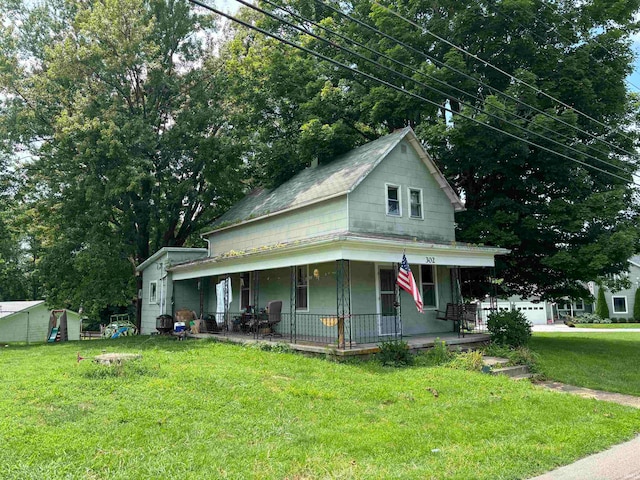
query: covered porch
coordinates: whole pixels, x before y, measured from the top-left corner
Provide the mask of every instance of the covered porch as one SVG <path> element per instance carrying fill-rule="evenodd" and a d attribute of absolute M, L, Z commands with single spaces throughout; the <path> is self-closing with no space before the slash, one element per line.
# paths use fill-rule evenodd
<path fill-rule="evenodd" d="M 357 349 L 391 339 L 451 336 L 457 338 L 460 332 L 453 333 L 457 325 L 443 317 L 447 304 L 463 302 L 464 270 L 482 267 L 489 273 L 494 264 L 494 255 L 507 252 L 501 249 L 452 244 L 446 245 L 383 237 L 344 234 L 305 242 L 265 247 L 245 252 L 229 252 L 204 259 L 176 265 L 170 268 L 173 284 L 172 311 L 189 310 L 199 319 L 200 332 L 231 338 L 275 340 L 293 345 L 329 347 L 340 349 Z M 419 314 L 411 296 L 396 286 L 398 267 L 404 251 L 424 300 L 424 313 Z M 479 310 L 466 335 L 486 331 L 486 312 Z"/>

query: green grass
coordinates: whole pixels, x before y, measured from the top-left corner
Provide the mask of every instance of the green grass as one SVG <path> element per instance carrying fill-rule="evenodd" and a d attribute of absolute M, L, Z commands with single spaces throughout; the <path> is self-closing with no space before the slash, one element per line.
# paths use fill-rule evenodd
<path fill-rule="evenodd" d="M 537 363 L 539 370 L 549 378 L 568 384 L 602 390 L 630 394 L 640 396 L 640 332 L 592 333 L 535 333 L 530 344 L 531 350 L 538 353 L 540 358 Z"/>
<path fill-rule="evenodd" d="M 622 324 L 618 323 L 619 324 L 576 324 L 576 327 L 584 328 L 601 329 L 621 329 L 640 328 L 640 323 L 626 323 Z"/>
<path fill-rule="evenodd" d="M 348 364 L 205 341 L 176 342 L 160 338 L 140 338 L 7 348 L 0 349 L 0 470 L 3 479 L 200 479 L 204 478 L 273 479 L 385 479 L 389 478 L 506 479 L 527 478 L 629 438 L 640 432 L 640 412 L 627 407 L 545 391 L 526 382 L 439 367 L 385 368 L 373 363 Z M 89 357 L 102 351 L 142 353 L 143 359 L 120 368 L 98 366 L 88 361 L 76 363 L 76 352 Z"/>

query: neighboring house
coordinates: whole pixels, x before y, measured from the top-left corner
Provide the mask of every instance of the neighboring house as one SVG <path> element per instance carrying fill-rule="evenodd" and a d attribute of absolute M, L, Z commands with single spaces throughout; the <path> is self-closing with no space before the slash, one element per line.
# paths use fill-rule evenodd
<path fill-rule="evenodd" d="M 50 332 L 49 326 L 51 311 L 43 301 L 17 301 L 13 302 L 0 302 L 0 342 L 20 342 L 33 343 L 46 342 Z M 80 340 L 81 315 L 67 309 L 68 340 Z"/>
<path fill-rule="evenodd" d="M 137 268 L 143 276 L 142 303 L 142 333 L 151 334 L 159 312 L 172 314 L 181 309 L 194 310 L 198 316 L 213 318 L 230 328 L 232 320 L 241 321 L 240 312 L 260 310 L 270 301 L 282 301 L 282 318 L 275 328 L 277 332 L 295 340 L 338 344 L 376 341 L 396 334 L 413 335 L 452 331 L 452 323 L 436 319 L 438 310 L 445 310 L 447 302 L 459 302 L 459 269 L 469 267 L 494 267 L 494 256 L 509 253 L 504 249 L 455 243 L 454 213 L 465 207 L 409 127 L 355 149 L 327 164 L 309 167 L 276 189 L 254 191 L 217 220 L 204 236 L 208 244 L 207 252 L 185 251 L 186 255 L 203 256 L 183 263 L 164 262 L 164 267 L 158 267 L 165 255 L 179 253 L 178 249 L 163 249 Z M 405 291 L 398 292 L 394 281 L 404 251 L 424 301 L 424 314 L 418 313 L 413 300 Z M 157 284 L 163 275 L 166 283 Z"/>
<path fill-rule="evenodd" d="M 507 299 L 499 299 L 492 305 L 488 302 L 481 302 L 481 308 L 485 313 L 494 308 L 511 311 L 514 310 L 521 311 L 531 325 L 541 325 L 553 323 L 557 313 L 554 311 L 555 303 L 535 298 L 531 298 L 523 299 L 517 296 L 514 296 Z"/>
<path fill-rule="evenodd" d="M 636 290 L 640 287 L 640 254 L 632 257 L 628 261 L 629 269 L 626 273 L 631 284 L 629 289 L 612 292 L 605 289 L 605 296 L 609 310 L 609 314 L 610 318 L 619 318 L 632 319 L 633 317 L 635 294 Z M 596 285 L 594 295 L 597 299 L 598 290 Z"/>

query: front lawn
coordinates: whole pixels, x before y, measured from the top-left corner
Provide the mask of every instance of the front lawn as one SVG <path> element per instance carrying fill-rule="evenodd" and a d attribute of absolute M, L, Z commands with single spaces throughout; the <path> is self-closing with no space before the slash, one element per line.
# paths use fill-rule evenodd
<path fill-rule="evenodd" d="M 617 324 L 611 323 L 613 324 L 576 324 L 576 327 L 582 328 L 603 329 L 633 329 L 640 328 L 640 323 L 615 323 Z"/>
<path fill-rule="evenodd" d="M 535 333 L 531 340 L 530 348 L 541 356 L 537 364 L 542 373 L 551 379 L 573 385 L 614 392 L 625 393 L 640 396 L 640 332 L 592 333 Z"/>
<path fill-rule="evenodd" d="M 545 391 L 528 383 L 440 367 L 384 368 L 374 364 L 337 364 L 324 360 L 206 341 L 175 342 L 160 337 L 123 339 L 0 349 L 0 470 L 3 479 L 134 479 L 271 478 L 275 479 L 358 478 L 507 479 L 528 478 L 630 438 L 640 432 L 640 412 L 631 408 Z M 142 352 L 143 359 L 120 368 L 99 366 L 87 361 L 76 363 L 76 353 L 89 357 L 102 352 Z"/>

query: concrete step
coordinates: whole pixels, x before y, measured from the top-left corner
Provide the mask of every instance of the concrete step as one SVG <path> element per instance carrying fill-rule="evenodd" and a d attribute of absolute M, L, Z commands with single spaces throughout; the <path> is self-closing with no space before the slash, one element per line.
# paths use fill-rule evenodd
<path fill-rule="evenodd" d="M 505 375 L 511 377 L 515 377 L 521 375 L 529 374 L 529 368 L 525 365 L 515 365 L 517 366 L 502 367 L 498 368 L 494 368 L 490 371 L 492 375 Z"/>
<path fill-rule="evenodd" d="M 518 380 L 516 381 L 523 380 L 528 380 L 532 378 L 533 378 L 533 374 L 529 373 L 525 373 L 527 374 L 523 374 L 510 377 L 513 380 Z"/>
<path fill-rule="evenodd" d="M 483 356 L 483 364 L 492 367 L 498 366 L 502 366 L 506 365 L 509 361 L 507 358 L 497 357 L 487 356 Z"/>

